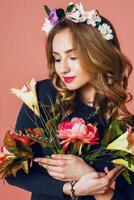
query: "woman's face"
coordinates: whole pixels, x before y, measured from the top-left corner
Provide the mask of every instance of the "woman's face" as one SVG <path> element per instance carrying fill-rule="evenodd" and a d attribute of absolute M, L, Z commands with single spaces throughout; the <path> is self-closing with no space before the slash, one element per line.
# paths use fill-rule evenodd
<path fill-rule="evenodd" d="M 53 40 L 52 47 L 53 51 L 53 55 L 55 62 L 55 69 L 60 78 L 64 83 L 69 90 L 76 90 L 88 84 L 91 78 L 89 74 L 84 70 L 80 64 L 80 59 L 77 54 L 76 51 L 73 46 L 71 33 L 70 33 L 69 29 L 65 29 L 55 35 Z"/>

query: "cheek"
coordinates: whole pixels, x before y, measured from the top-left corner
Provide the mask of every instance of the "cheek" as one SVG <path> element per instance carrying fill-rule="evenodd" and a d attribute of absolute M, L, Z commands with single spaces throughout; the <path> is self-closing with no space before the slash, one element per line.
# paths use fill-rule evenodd
<path fill-rule="evenodd" d="M 60 70 L 59 66 L 55 65 L 55 70 L 58 75 L 60 75 Z"/>

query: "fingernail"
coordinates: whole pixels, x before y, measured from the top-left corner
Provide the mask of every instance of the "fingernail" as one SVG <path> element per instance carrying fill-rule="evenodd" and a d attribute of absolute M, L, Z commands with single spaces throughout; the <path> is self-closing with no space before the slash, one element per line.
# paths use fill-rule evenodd
<path fill-rule="evenodd" d="M 51 157 L 54 157 L 52 158 L 56 157 L 56 154 L 52 154 Z"/>
<path fill-rule="evenodd" d="M 108 173 L 109 171 L 108 167 L 107 166 L 105 167 L 104 168 L 105 173 Z"/>
<path fill-rule="evenodd" d="M 123 169 L 123 166 L 121 165 L 118 167 L 121 169 Z"/>
<path fill-rule="evenodd" d="M 40 160 L 37 158 L 36 158 L 32 161 L 37 162 Z"/>

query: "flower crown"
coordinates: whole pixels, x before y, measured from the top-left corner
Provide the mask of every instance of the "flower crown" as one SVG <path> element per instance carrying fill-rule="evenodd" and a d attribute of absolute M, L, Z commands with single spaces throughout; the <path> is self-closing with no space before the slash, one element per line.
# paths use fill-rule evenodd
<path fill-rule="evenodd" d="M 71 2 L 71 3 L 68 4 L 66 11 L 65 11 L 62 9 L 56 9 L 50 10 L 46 5 L 44 6 L 45 10 L 48 15 L 48 18 L 45 18 L 45 21 L 43 25 L 42 30 L 46 32 L 47 35 L 56 24 L 61 20 L 65 18 L 69 19 L 74 22 L 77 23 L 86 22 L 87 24 L 97 28 L 105 39 L 108 40 L 112 40 L 113 38 L 112 30 L 108 24 L 104 23 L 103 22 L 101 17 L 98 11 L 94 9 L 90 11 L 84 11 L 82 4 L 75 4 Z"/>

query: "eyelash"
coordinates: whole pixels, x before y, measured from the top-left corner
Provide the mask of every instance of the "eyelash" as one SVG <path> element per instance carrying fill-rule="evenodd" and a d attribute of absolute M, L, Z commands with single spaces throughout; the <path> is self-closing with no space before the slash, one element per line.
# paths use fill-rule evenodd
<path fill-rule="evenodd" d="M 78 58 L 74 57 L 69 58 L 72 60 L 76 60 Z"/>
<path fill-rule="evenodd" d="M 54 58 L 55 63 L 56 62 L 60 62 L 60 59 L 56 59 Z M 74 57 L 69 58 L 72 60 L 76 60 L 78 58 Z"/>

